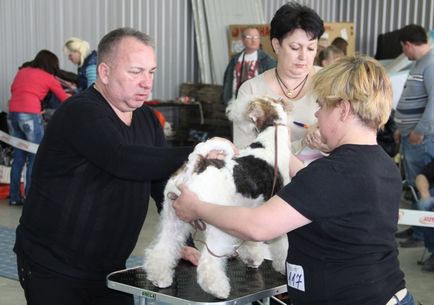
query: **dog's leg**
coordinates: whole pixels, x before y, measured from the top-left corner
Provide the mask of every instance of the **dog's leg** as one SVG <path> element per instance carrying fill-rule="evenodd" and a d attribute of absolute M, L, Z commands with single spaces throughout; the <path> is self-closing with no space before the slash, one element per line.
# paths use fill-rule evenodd
<path fill-rule="evenodd" d="M 262 242 L 244 241 L 237 251 L 241 260 L 250 268 L 258 268 L 262 263 L 265 257 L 267 257 L 268 251 L 268 246 Z"/>
<path fill-rule="evenodd" d="M 205 234 L 205 240 L 206 244 L 203 248 L 197 269 L 197 282 L 203 290 L 221 299 L 225 299 L 229 296 L 230 290 L 230 286 L 229 279 L 226 274 L 226 267 L 227 257 L 233 254 L 239 242 L 238 239 L 223 232 L 209 225 L 208 224 Z"/>
<path fill-rule="evenodd" d="M 288 240 L 286 235 L 282 235 L 274 239 L 269 242 L 269 248 L 271 255 L 273 262 L 272 260 L 272 265 L 274 269 L 284 275 L 286 271 L 285 266 L 288 248 Z"/>
<path fill-rule="evenodd" d="M 161 219 L 159 224 L 158 233 L 149 247 L 145 251 L 143 266 L 147 274 L 147 279 L 151 281 L 155 286 L 162 288 L 169 287 L 172 283 L 174 274 L 174 270 L 181 256 L 181 250 L 190 232 L 191 227 L 189 224 L 182 221 L 177 217 L 172 207 L 172 202 L 168 199 L 166 199 L 161 215 Z"/>

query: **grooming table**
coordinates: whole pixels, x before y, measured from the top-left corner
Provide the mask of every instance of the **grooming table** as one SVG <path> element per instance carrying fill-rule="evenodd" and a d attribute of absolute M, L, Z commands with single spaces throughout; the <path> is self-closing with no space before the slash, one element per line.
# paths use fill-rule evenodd
<path fill-rule="evenodd" d="M 238 258 L 228 260 L 227 265 L 227 274 L 230 280 L 231 288 L 230 296 L 225 300 L 216 298 L 202 290 L 196 281 L 196 267 L 185 261 L 181 260 L 176 270 L 172 286 L 162 289 L 155 287 L 151 282 L 146 279 L 146 274 L 143 268 L 139 267 L 113 272 L 107 276 L 107 286 L 112 289 L 128 293 L 139 296 L 141 304 L 161 302 L 174 305 L 188 305 L 203 304 L 226 305 L 238 305 L 265 299 L 278 294 L 285 293 L 287 290 L 285 277 L 274 270 L 269 260 L 264 260 L 263 264 L 257 269 L 248 268 Z"/>

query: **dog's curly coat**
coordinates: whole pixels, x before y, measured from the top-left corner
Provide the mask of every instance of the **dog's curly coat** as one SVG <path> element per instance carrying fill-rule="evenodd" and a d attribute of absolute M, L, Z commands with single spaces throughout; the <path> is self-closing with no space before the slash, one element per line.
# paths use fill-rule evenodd
<path fill-rule="evenodd" d="M 181 256 L 181 250 L 192 229 L 191 225 L 178 219 L 172 207 L 171 193 L 180 194 L 176 186 L 183 182 L 202 200 L 223 205 L 235 205 L 253 207 L 261 204 L 268 199 L 285 184 L 289 183 L 289 168 L 290 154 L 287 121 L 288 105 L 283 102 L 263 97 L 236 101 L 229 105 L 227 115 L 233 121 L 242 121 L 247 130 L 259 132 L 256 138 L 251 145 L 241 150 L 239 155 L 235 156 L 232 148 L 229 143 L 212 139 L 197 145 L 184 166 L 170 178 L 165 189 L 165 199 L 157 236 L 145 251 L 144 264 L 148 279 L 157 287 L 163 288 L 171 286 L 175 268 Z M 228 298 L 230 291 L 230 284 L 225 271 L 227 259 L 236 249 L 241 259 L 249 266 L 256 268 L 261 264 L 268 247 L 262 242 L 243 242 L 233 236 L 229 235 L 213 226 L 208 225 L 204 233 L 206 245 L 202 250 L 197 269 L 197 280 L 202 289 L 218 298 Z M 285 273 L 285 261 L 288 247 L 286 235 L 269 242 L 269 247 L 275 269 L 283 274 Z M 214 162 L 204 157 L 212 150 L 223 150 L 226 158 L 221 162 Z M 273 190 L 275 155 L 276 147 L 278 171 L 276 185 Z M 274 145 L 277 132 L 278 146 Z M 207 246 L 213 253 L 208 251 Z"/>

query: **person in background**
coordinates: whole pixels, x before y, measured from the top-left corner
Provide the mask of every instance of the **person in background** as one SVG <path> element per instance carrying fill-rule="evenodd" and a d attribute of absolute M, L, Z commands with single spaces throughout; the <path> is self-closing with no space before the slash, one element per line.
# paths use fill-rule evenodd
<path fill-rule="evenodd" d="M 222 100 L 226 105 L 230 99 L 237 97 L 238 91 L 242 83 L 271 68 L 276 67 L 276 61 L 266 53 L 260 49 L 260 33 L 258 29 L 253 27 L 250 27 L 243 30 L 241 37 L 244 48 L 243 52 L 238 53 L 232 57 L 224 73 L 223 85 Z"/>
<path fill-rule="evenodd" d="M 332 41 L 331 45 L 335 46 L 343 51 L 344 55 L 347 55 L 348 42 L 343 38 L 341 37 L 337 37 Z"/>
<path fill-rule="evenodd" d="M 286 234 L 289 242 L 286 265 L 289 298 L 294 305 L 319 304 L 348 305 L 386 304 L 416 305 L 414 298 L 405 287 L 404 273 L 400 270 L 397 246 L 394 235 L 397 229 L 401 189 L 401 176 L 398 168 L 392 160 L 376 142 L 377 131 L 385 124 L 390 114 L 392 102 L 392 87 L 386 72 L 382 65 L 370 57 L 357 56 L 343 58 L 319 71 L 311 78 L 312 92 L 317 98 L 319 108 L 315 114 L 323 140 L 331 150 L 329 155 L 314 161 L 297 172 L 290 183 L 283 187 L 277 194 L 260 206 L 252 208 L 202 202 L 185 184 L 180 186 L 181 194 L 174 203 L 175 212 L 182 220 L 189 222 L 199 219 L 243 240 L 264 241 Z"/>
<path fill-rule="evenodd" d="M 296 155 L 306 164 L 322 156 L 321 150 L 326 152 L 328 148 L 323 145 L 316 123 L 315 112 L 318 108 L 316 97 L 312 95 L 309 89 L 310 80 L 320 68 L 313 65 L 317 50 L 318 39 L 323 35 L 324 31 L 323 21 L 315 11 L 308 7 L 291 2 L 284 5 L 277 10 L 271 22 L 270 35 L 272 45 L 277 57 L 277 66 L 243 83 L 239 91 L 239 97 L 260 96 L 267 96 L 277 99 L 282 99 L 294 105 L 291 114 L 293 121 L 290 127 L 291 132 L 292 152 Z M 233 128 L 234 144 L 239 147 L 244 147 L 250 144 L 256 136 L 252 133 L 246 133 L 238 123 L 234 122 Z"/>
<path fill-rule="evenodd" d="M 415 178 L 422 170 L 434 157 L 434 51 L 428 43 L 428 38 L 425 29 L 418 25 L 410 24 L 399 30 L 399 38 L 404 54 L 409 60 L 414 61 L 395 111 L 394 118 L 397 129 L 394 136 L 396 143 L 400 143 L 400 148 L 406 183 L 415 187 Z M 402 247 L 423 247 L 423 236 L 420 227 L 414 226 L 406 230 L 397 234 L 397 238 L 408 237 L 405 241 L 399 242 Z M 414 198 L 412 207 L 417 208 Z"/>
<path fill-rule="evenodd" d="M 344 52 L 340 49 L 334 45 L 330 45 L 319 53 L 319 58 L 318 58 L 320 66 L 324 67 L 328 65 L 332 64 L 341 58 L 345 56 Z"/>
<path fill-rule="evenodd" d="M 120 28 L 107 33 L 98 44 L 98 76 L 95 84 L 82 92 L 74 95 L 58 108 L 49 122 L 46 133 L 37 153 L 34 166 L 32 184 L 17 228 L 14 250 L 17 256 L 18 274 L 28 304 L 37 305 L 103 305 L 134 305 L 133 296 L 110 289 L 106 285 L 106 277 L 109 273 L 126 268 L 126 262 L 135 246 L 147 213 L 150 195 L 161 210 L 165 183 L 169 176 L 186 161 L 192 147 L 168 147 L 161 126 L 152 109 L 143 104 L 151 93 L 157 64 L 153 41 L 148 35 L 130 28 Z M 192 262 L 197 262 L 198 257 L 189 257 Z"/>
<path fill-rule="evenodd" d="M 22 65 L 16 75 L 11 86 L 11 96 L 8 107 L 8 122 L 9 134 L 14 137 L 34 143 L 39 144 L 43 138 L 44 132 L 41 110 L 41 103 L 50 90 L 57 98 L 61 102 L 65 101 L 69 95 L 63 90 L 60 83 L 55 77 L 59 67 L 59 60 L 55 54 L 47 50 L 40 50 L 32 61 L 27 62 Z M 13 159 L 10 177 L 10 205 L 22 205 L 24 200 L 28 194 L 31 180 L 33 164 L 35 156 L 33 153 L 14 147 L 13 154 Z M 25 164 L 26 168 L 24 194 L 21 194 L 21 176 Z"/>
<path fill-rule="evenodd" d="M 429 164 L 425 166 L 421 173 L 416 176 L 415 181 L 415 185 L 420 197 L 417 203 L 418 210 L 430 211 L 434 211 L 434 198 L 431 193 L 431 191 L 434 181 L 434 158 Z M 434 272 L 434 228 L 422 227 L 421 229 L 423 234 L 425 246 L 431 254 L 428 259 L 423 262 L 422 269 L 423 271 Z"/>
<path fill-rule="evenodd" d="M 321 66 L 320 63 L 319 57 L 322 51 L 329 46 L 328 37 L 328 33 L 325 32 L 318 40 L 317 51 L 314 61 L 314 65 Z"/>
<path fill-rule="evenodd" d="M 89 87 L 94 83 L 97 77 L 97 52 L 94 50 L 92 51 L 88 42 L 74 37 L 67 40 L 64 45 L 64 51 L 68 57 L 71 62 L 78 66 L 77 72 L 78 74 L 78 84 L 77 91 L 80 92 Z"/>

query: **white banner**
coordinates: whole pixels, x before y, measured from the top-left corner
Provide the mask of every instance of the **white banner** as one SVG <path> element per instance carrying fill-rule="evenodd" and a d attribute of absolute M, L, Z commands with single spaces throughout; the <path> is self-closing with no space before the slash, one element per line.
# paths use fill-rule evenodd
<path fill-rule="evenodd" d="M 434 227 L 434 212 L 424 211 L 414 210 L 404 209 L 400 209 L 399 211 L 399 215 L 398 224 L 429 227 Z"/>
<path fill-rule="evenodd" d="M 12 146 L 23 150 L 31 153 L 36 154 L 39 145 L 25 140 L 10 136 L 10 135 L 0 130 L 0 141 L 4 142 Z"/>

